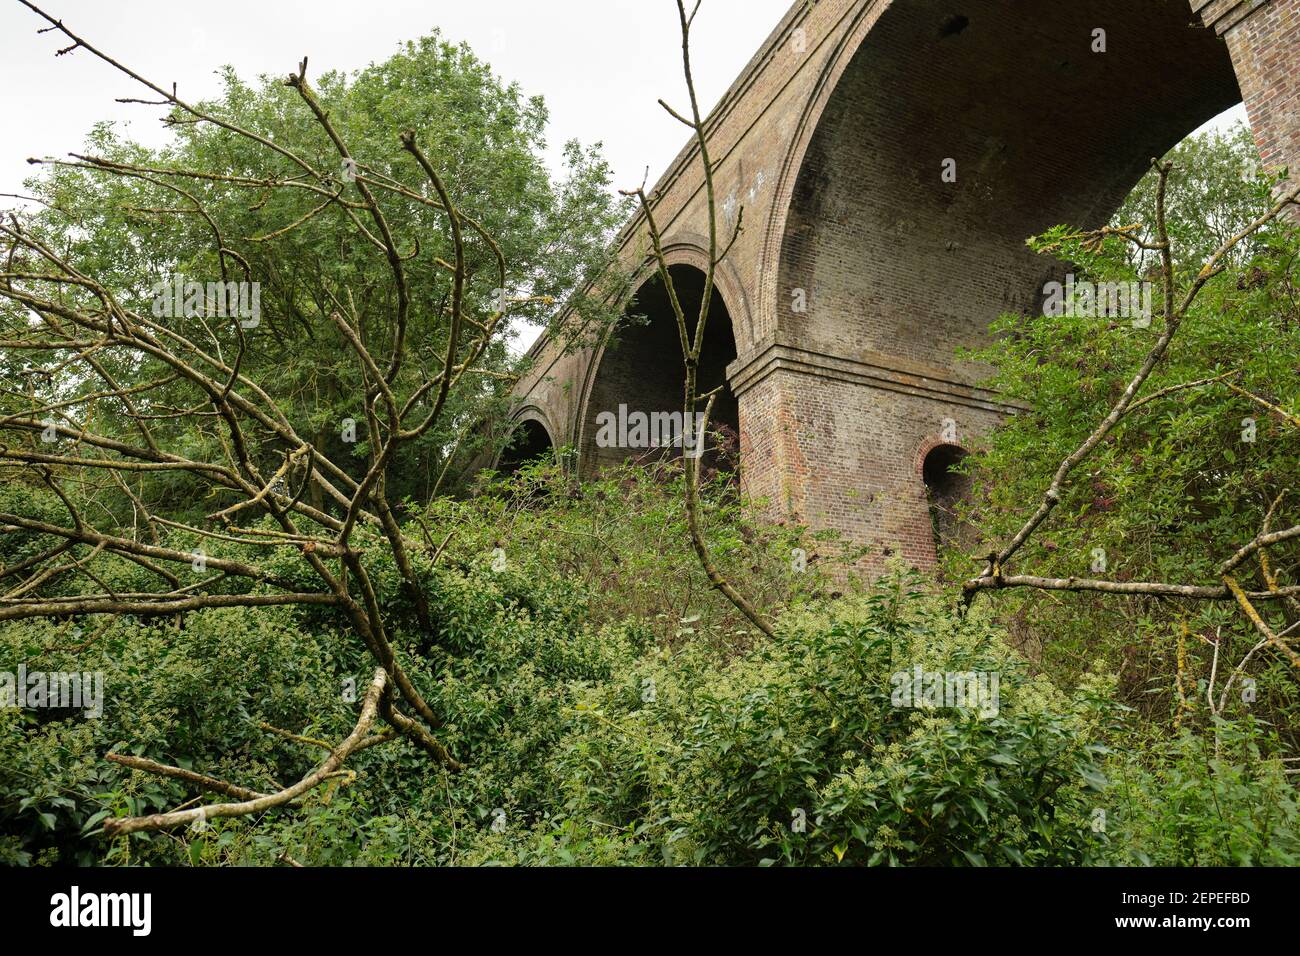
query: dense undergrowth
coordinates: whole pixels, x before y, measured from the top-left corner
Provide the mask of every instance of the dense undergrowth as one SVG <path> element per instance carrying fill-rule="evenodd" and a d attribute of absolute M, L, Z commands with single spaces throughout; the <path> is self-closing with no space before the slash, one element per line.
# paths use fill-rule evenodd
<path fill-rule="evenodd" d="M 133 754 L 268 792 L 302 777 L 353 724 L 374 661 L 338 611 L 317 606 L 207 609 L 172 618 L 37 618 L 0 622 L 0 670 L 103 672 L 103 716 L 67 709 L 0 707 L 0 864 L 387 865 L 1293 865 L 1300 862 L 1296 670 L 1276 651 L 1247 654 L 1257 635 L 1230 603 L 1038 590 L 985 594 L 963 613 L 957 583 L 978 572 L 989 550 L 1015 533 L 1053 470 L 1115 402 L 1161 325 L 1079 315 L 1003 316 L 980 360 L 999 370 L 990 384 L 1028 410 L 972 444 L 964 466 L 973 487 L 936 577 L 896 566 L 872 583 L 851 572 L 859 553 L 833 537 L 756 520 L 726 475 L 711 475 L 704 493 L 707 543 L 723 571 L 776 626 L 769 641 L 711 587 L 692 549 L 675 465 L 626 466 L 579 483 L 554 461 L 538 462 L 465 498 L 432 497 L 427 481 L 400 485 L 400 516 L 432 618 L 423 629 L 388 548 L 368 525 L 354 532 L 402 663 L 442 724 L 437 734 L 465 768 L 452 775 L 400 740 L 362 750 L 339 773 L 289 807 L 193 828 L 107 839 L 102 821 L 211 800 L 193 785 L 125 768 L 104 755 Z M 1147 388 L 1161 397 L 1138 409 L 1088 458 L 1052 518 L 1016 557 L 1019 567 L 1042 575 L 1207 583 L 1224 557 L 1259 532 L 1264 513 L 1294 523 L 1300 469 L 1295 422 L 1300 410 L 1298 239 L 1280 224 L 1256 235 L 1208 285 Z M 1267 202 L 1269 182 L 1238 172 L 1255 157 L 1248 131 L 1192 141 L 1176 151 L 1172 214 L 1181 282 L 1196 274 L 1207 252 Z M 1151 265 L 1115 240 L 1088 248 L 1076 241 L 1068 251 L 1081 280 L 1141 282 Z M 933 674 L 997 678 L 991 707 L 896 695 Z M 33 473 L 0 485 L 0 511 L 56 523 L 65 506 Z M 127 595 L 156 587 L 146 568 L 106 554 L 95 566 L 96 587 Z M 291 550 L 280 549 L 266 569 L 282 587 L 314 592 L 321 584 Z M 176 517 L 199 508 L 196 489 L 157 472 L 151 492 Z M 7 532 L 2 562 L 11 574 L 49 547 L 38 534 Z M 1300 574 L 1293 550 L 1280 549 L 1246 581 L 1255 590 Z M 87 582 L 60 573 L 32 576 L 43 600 L 75 595 Z M 1149 180 L 1117 215 L 1116 222 L 1151 221 Z M 236 539 L 217 538 L 223 558 L 265 560 Z M 179 550 L 212 546 L 171 526 L 166 540 Z M 132 499 L 122 498 L 115 519 L 135 532 Z M 257 587 L 245 578 L 227 578 L 224 593 Z"/>
<path fill-rule="evenodd" d="M 10 622 L 0 627 L 0 656 L 35 668 L 106 672 L 103 718 L 58 712 L 0 709 L 0 859 L 9 864 L 927 864 L 1286 864 L 1300 859 L 1299 810 L 1271 726 L 1247 715 L 1170 732 L 1136 713 L 1102 668 L 1064 683 L 1012 648 L 991 601 L 960 617 L 955 595 L 900 567 L 872 585 L 843 586 L 833 567 L 815 560 L 801 573 L 791 549 L 835 550 L 794 528 L 764 526 L 744 517 L 725 482 L 709 488 L 708 525 L 716 554 L 778 622 L 779 641 L 762 641 L 710 588 L 690 555 L 676 476 L 670 467 L 628 468 L 580 485 L 542 463 L 470 502 L 442 502 L 409 523 L 456 529 L 437 566 L 422 568 L 437 633 L 418 633 L 394 573 L 379 574 L 407 667 L 445 723 L 440 734 L 467 769 L 451 776 L 400 742 L 358 753 L 347 772 L 290 808 L 174 832 L 107 839 L 96 832 L 104 816 L 172 808 L 198 796 L 190 786 L 104 762 L 107 750 L 137 754 L 262 789 L 284 784 L 319 760 L 319 748 L 270 733 L 263 723 L 310 738 L 336 739 L 350 728 L 369 664 L 328 612 L 306 609 L 210 609 L 170 622 Z M 996 714 L 953 707 L 894 707 L 895 674 L 922 670 L 999 674 Z"/>

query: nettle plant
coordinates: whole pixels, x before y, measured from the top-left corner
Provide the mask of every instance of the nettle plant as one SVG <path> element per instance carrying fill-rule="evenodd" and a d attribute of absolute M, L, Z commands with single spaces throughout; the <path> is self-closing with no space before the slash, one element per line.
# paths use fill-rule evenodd
<path fill-rule="evenodd" d="M 27 4 L 76 50 L 92 55 L 142 86 L 177 135 L 172 145 L 154 154 L 97 128 L 88 154 L 37 161 L 52 171 L 31 185 L 41 209 L 7 215 L 0 226 L 0 470 L 9 489 L 0 512 L 0 624 L 45 620 L 90 632 L 92 623 L 176 621 L 212 609 L 294 609 L 323 616 L 371 660 L 352 697 L 355 726 L 337 742 L 291 738 L 326 755 L 295 783 L 258 790 L 115 750 L 107 760 L 223 795 L 229 801 L 103 820 L 107 835 L 168 828 L 284 806 L 343 774 L 352 754 L 398 740 L 452 773 L 463 766 L 440 738 L 441 718 L 395 649 L 402 628 L 439 639 L 428 586 L 447 537 L 395 502 L 434 494 L 457 453 L 470 458 L 477 429 L 520 371 L 505 347 L 516 321 L 551 322 L 553 334 L 579 344 L 617 311 L 621 280 L 607 267 L 609 230 L 622 214 L 599 157 L 569 146 L 570 179 L 554 186 L 541 156 L 545 109 L 499 83 L 468 51 L 428 38 L 351 78 L 329 73 L 313 87 L 305 58 L 288 78 L 253 90 L 227 72 L 225 97 L 215 103 L 192 103 L 131 71 L 31 3 Z"/>

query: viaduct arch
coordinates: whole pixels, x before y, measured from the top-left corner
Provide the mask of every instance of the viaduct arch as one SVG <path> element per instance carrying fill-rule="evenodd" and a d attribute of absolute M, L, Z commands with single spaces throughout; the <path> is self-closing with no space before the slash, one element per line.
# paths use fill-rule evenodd
<path fill-rule="evenodd" d="M 516 404 L 507 426 L 507 438 L 504 446 L 491 462 L 493 469 L 504 475 L 512 474 L 524 465 L 552 452 L 557 447 L 555 427 L 546 410 L 532 403 Z"/>
<path fill-rule="evenodd" d="M 943 467 L 1011 410 L 979 383 L 988 370 L 955 361 L 958 347 L 979 345 L 997 314 L 1036 309 L 1043 284 L 1064 270 L 1026 250 L 1024 239 L 1062 221 L 1089 228 L 1103 223 L 1156 157 L 1207 120 L 1243 99 L 1266 167 L 1300 168 L 1300 0 L 798 0 L 707 120 L 724 234 L 743 206 L 745 229 L 720 271 L 706 358 L 711 386 L 726 383 L 724 412 L 738 427 L 744 491 L 772 516 L 841 531 L 852 540 L 925 566 L 934 560 L 933 504 Z M 555 443 L 578 448 L 580 470 L 629 454 L 597 446 L 592 422 L 622 404 L 648 412 L 680 408 L 681 354 L 656 278 L 643 279 L 635 307 L 649 323 L 623 325 L 600 347 L 567 354 L 545 339 L 533 346 L 533 367 L 515 388 L 519 408 L 533 409 Z M 699 301 L 707 214 L 697 150 L 688 143 L 652 193 L 675 279 Z M 645 221 L 637 215 L 619 237 L 625 263 L 638 268 L 649 250 Z"/>

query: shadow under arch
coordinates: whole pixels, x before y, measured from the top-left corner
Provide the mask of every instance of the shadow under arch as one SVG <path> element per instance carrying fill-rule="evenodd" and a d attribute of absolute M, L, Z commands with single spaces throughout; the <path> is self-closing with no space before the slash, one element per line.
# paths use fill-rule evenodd
<path fill-rule="evenodd" d="M 496 471 L 503 476 L 512 475 L 524 465 L 553 452 L 555 447 L 554 442 L 548 429 L 538 418 L 528 417 L 519 421 L 514 428 L 497 462 Z"/>
<path fill-rule="evenodd" d="M 791 198 L 777 231 L 780 259 L 772 279 L 780 327 L 808 348 L 840 355 L 889 358 L 893 366 L 970 381 L 984 371 L 954 362 L 954 349 L 980 345 L 998 314 L 1032 310 L 1045 282 L 1061 276 L 1065 267 L 1026 249 L 1024 240 L 1062 222 L 1090 229 L 1103 224 L 1149 167 L 1187 134 L 1242 99 L 1227 47 L 1211 30 L 1195 25 L 1187 0 L 1091 0 L 1071 3 L 1027 0 L 894 0 L 877 16 L 867 13 L 828 71 L 820 99 L 813 104 L 784 187 Z M 783 306 L 792 289 L 805 289 L 812 307 L 797 313 Z M 1099 29 L 1104 31 L 1105 52 L 1095 52 Z"/>
<path fill-rule="evenodd" d="M 656 272 L 643 282 L 595 362 L 580 423 L 580 469 L 590 475 L 604 467 L 628 460 L 650 460 L 681 455 L 681 449 L 644 443 L 633 427 L 617 429 L 617 440 L 609 442 L 610 432 L 600 426 L 612 421 L 636 423 L 634 416 L 664 416 L 682 412 L 686 369 L 676 320 L 666 288 Z M 709 430 L 720 432 L 722 444 L 710 437 L 701 463 L 707 468 L 734 470 L 738 463 L 739 406 L 725 373 L 737 354 L 731 314 L 720 290 L 714 287 L 697 376 L 697 391 L 700 396 L 720 387 L 709 423 Z M 703 298 L 705 274 L 693 265 L 678 264 L 668 267 L 673 285 L 687 320 L 688 334 L 693 336 Z"/>
<path fill-rule="evenodd" d="M 926 492 L 926 499 L 929 508 L 936 555 L 944 548 L 966 546 L 971 538 L 971 529 L 960 521 L 957 514 L 957 506 L 969 497 L 973 484 L 970 477 L 959 472 L 958 467 L 967 456 L 967 450 L 956 444 L 940 443 L 929 449 L 921 463 L 921 476 Z"/>

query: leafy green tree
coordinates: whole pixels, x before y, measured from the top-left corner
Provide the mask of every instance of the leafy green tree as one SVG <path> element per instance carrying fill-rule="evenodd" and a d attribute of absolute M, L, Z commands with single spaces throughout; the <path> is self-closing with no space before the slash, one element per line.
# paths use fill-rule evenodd
<path fill-rule="evenodd" d="M 409 657 L 408 634 L 435 645 L 448 639 L 428 593 L 441 550 L 410 499 L 431 497 L 458 451 L 464 454 L 521 367 L 506 348 L 512 323 L 547 323 L 556 340 L 576 344 L 619 310 L 622 288 L 608 239 L 621 214 L 598 153 L 569 144 L 565 180 L 553 185 L 542 158 L 545 109 L 494 78 L 468 51 L 430 37 L 351 77 L 329 74 L 314 86 L 305 58 L 286 79 L 246 86 L 227 70 L 225 93 L 216 103 L 191 103 L 134 73 L 43 12 L 52 29 L 144 85 L 163 107 L 178 138 L 166 149 L 150 152 L 99 127 L 89 153 L 47 162 L 53 174 L 31 184 L 42 209 L 0 222 L 4 266 L 0 276 L 0 469 L 8 479 L 0 517 L 0 627 L 57 621 L 79 638 L 82 623 L 169 619 L 182 628 L 191 611 L 296 608 L 340 636 L 343 657 L 370 661 L 353 687 L 354 725 L 291 784 L 260 791 L 114 748 L 106 760 L 225 795 L 227 801 L 147 816 L 138 802 L 102 822 L 106 832 L 129 834 L 283 807 L 344 774 L 344 762 L 370 748 L 400 739 L 451 773 L 464 769 L 440 734 L 444 724 Z"/>
<path fill-rule="evenodd" d="M 329 134 L 281 77 L 246 83 L 227 67 L 220 98 L 197 105 L 205 114 L 248 131 L 248 136 L 173 108 L 166 118 L 176 140 L 160 150 L 145 150 L 105 124 L 94 129 L 85 151 L 69 160 L 45 160 L 49 174 L 28 182 L 29 190 L 46 205 L 28 229 L 95 275 L 130 307 L 150 309 L 158 285 L 176 274 L 206 282 L 252 279 L 260 286 L 260 321 L 245 331 L 240 367 L 264 385 L 299 432 L 345 461 L 368 450 L 365 440 L 345 446 L 339 435 L 345 420 L 364 421 L 362 374 L 328 315 L 347 313 L 365 344 L 391 341 L 399 313 L 406 311 L 411 352 L 394 386 L 404 399 L 426 381 L 447 349 L 446 313 L 454 282 L 452 239 L 436 194 L 402 145 L 398 132 L 418 129 L 422 145 L 453 189 L 467 233 L 464 296 L 482 314 L 504 302 L 510 323 L 494 336 L 468 379 L 448 399 L 441 422 L 401 450 L 389 492 L 394 501 L 432 494 L 454 448 L 462 466 L 473 458 L 490 432 L 476 427 L 500 405 L 506 385 L 521 368 L 509 344 L 525 325 L 550 327 L 567 305 L 573 327 L 601 328 L 612 312 L 589 282 L 610 272 L 610 237 L 627 209 L 609 187 L 610 171 L 597 149 L 565 144 L 563 177 L 554 182 L 545 160 L 547 112 L 542 101 L 500 81 L 465 45 L 450 45 L 434 32 L 355 74 L 325 73 L 314 93 L 353 160 L 342 159 Z M 370 184 L 403 259 L 406 303 L 402 305 L 376 231 L 349 193 L 358 174 Z M 232 333 L 177 316 L 172 328 L 234 354 L 241 347 Z M 106 365 L 123 387 L 142 383 L 137 368 L 105 355 Z M 303 181 L 304 171 L 287 152 L 325 172 L 323 182 Z M 191 422 L 178 419 L 170 430 L 204 441 Z M 170 487 L 172 504 L 185 502 L 192 488 Z M 166 384 L 150 392 L 159 400 L 176 398 Z"/>
<path fill-rule="evenodd" d="M 1258 151 L 1250 127 L 1238 122 L 1226 130 L 1212 129 L 1184 140 L 1166 158 L 1174 163 L 1165 200 L 1165 214 L 1170 237 L 1183 263 L 1204 262 L 1239 229 L 1266 208 Z M 1159 177 L 1148 172 L 1131 192 L 1111 219 L 1112 227 L 1141 223 L 1140 237 L 1150 242 L 1156 235 L 1156 207 Z M 1144 274 L 1155 264 L 1155 252 L 1128 244 L 1124 257 Z M 1239 266 L 1260 250 L 1264 237 L 1250 237 L 1229 252 L 1231 262 Z"/>

